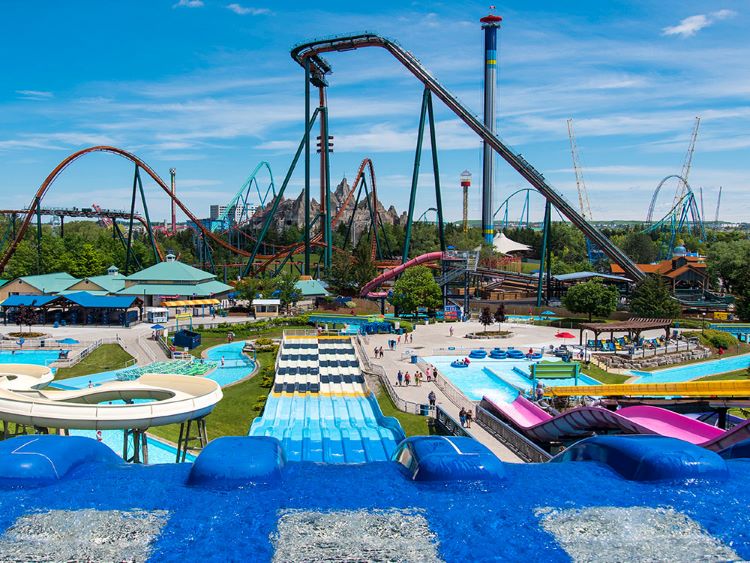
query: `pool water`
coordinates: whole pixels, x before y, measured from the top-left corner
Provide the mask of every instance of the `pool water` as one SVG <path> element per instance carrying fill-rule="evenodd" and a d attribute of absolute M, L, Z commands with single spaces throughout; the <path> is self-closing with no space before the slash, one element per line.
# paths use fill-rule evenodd
<path fill-rule="evenodd" d="M 632 370 L 630 373 L 639 378 L 634 383 L 654 383 L 683 382 L 712 375 L 747 369 L 750 365 L 750 353 L 736 356 L 659 370 L 651 372 Z"/>
<path fill-rule="evenodd" d="M 533 386 L 530 374 L 530 365 L 535 362 L 527 360 L 511 360 L 473 359 L 467 368 L 457 368 L 450 365 L 457 356 L 430 356 L 422 359 L 426 362 L 433 365 L 448 379 L 468 398 L 473 401 L 480 401 L 485 396 L 501 402 L 512 402 L 518 395 L 520 390 L 531 391 Z M 556 378 L 552 379 L 544 378 L 543 383 L 548 386 L 568 386 L 577 384 L 574 378 Z M 578 377 L 578 385 L 599 385 L 598 381 L 583 374 Z M 545 358 L 545 361 L 560 361 L 559 358 Z"/>
<path fill-rule="evenodd" d="M 30 364 L 46 366 L 59 359 L 60 349 L 52 350 L 24 350 L 8 351 L 6 350 L 0 351 L 0 364 L 10 364 L 14 363 L 23 364 Z"/>
<path fill-rule="evenodd" d="M 731 547 L 741 560 L 750 558 L 750 514 L 747 509 L 750 462 L 730 461 L 730 477 L 727 481 L 639 482 L 624 480 L 607 467 L 596 463 L 504 464 L 506 478 L 498 483 L 468 482 L 412 482 L 391 462 L 351 465 L 291 463 L 284 468 L 283 479 L 275 484 L 219 488 L 186 485 L 191 464 L 175 464 L 150 467 L 116 466 L 83 466 L 55 484 L 34 489 L 0 488 L 0 531 L 5 531 L 24 516 L 45 514 L 50 510 L 64 510 L 73 531 L 83 529 L 78 524 L 89 509 L 106 516 L 109 511 L 138 511 L 142 514 L 163 515 L 164 527 L 149 536 L 152 561 L 303 561 L 307 554 L 344 550 L 350 560 L 375 560 L 372 551 L 400 540 L 402 555 L 379 560 L 435 560 L 414 555 L 426 541 L 445 562 L 483 561 L 522 561 L 569 562 L 571 550 L 591 549 L 605 556 L 601 560 L 665 560 L 664 553 L 650 551 L 661 539 L 680 538 L 688 545 L 683 524 L 664 530 L 654 516 L 665 510 L 692 519 L 709 538 Z M 569 520 L 576 534 L 563 545 L 555 538 L 553 521 L 556 512 L 566 515 L 579 510 L 578 520 Z M 619 527 L 606 514 L 625 515 L 620 543 L 604 539 Z M 715 557 L 699 556 L 680 560 L 728 560 Z M 391 515 L 392 526 L 372 525 Z M 378 541 L 363 545 L 359 540 L 366 534 Z M 289 533 L 285 521 L 300 524 Z M 320 546 L 333 536 L 333 546 Z"/>
<path fill-rule="evenodd" d="M 147 436 L 149 465 L 169 463 L 175 463 L 177 451 L 174 447 Z M 112 449 L 117 455 L 122 456 L 123 450 L 124 430 L 102 430 L 102 442 Z M 97 439 L 96 430 L 70 430 L 70 435 L 77 436 L 82 436 L 94 439 Z M 195 456 L 189 453 L 186 456 L 186 460 L 191 462 L 195 460 Z M 132 456 L 132 437 L 129 450 Z"/>
<path fill-rule="evenodd" d="M 506 315 L 506 321 L 511 322 L 514 320 L 537 321 L 547 321 L 558 320 L 562 317 L 548 316 L 550 317 L 542 316 L 527 315 L 515 314 Z"/>
<path fill-rule="evenodd" d="M 242 352 L 244 345 L 244 341 L 239 341 L 210 348 L 206 353 L 207 358 L 213 362 L 217 363 L 216 369 L 205 376 L 206 378 L 214 380 L 222 387 L 232 384 L 251 375 L 255 367 L 255 362 L 251 360 Z M 221 365 L 222 356 L 224 359 L 224 366 Z"/>

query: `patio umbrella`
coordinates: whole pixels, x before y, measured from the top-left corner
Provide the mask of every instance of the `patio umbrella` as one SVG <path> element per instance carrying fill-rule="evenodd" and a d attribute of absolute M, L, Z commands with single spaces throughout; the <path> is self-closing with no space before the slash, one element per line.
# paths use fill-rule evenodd
<path fill-rule="evenodd" d="M 164 330 L 166 327 L 162 325 L 158 324 L 151 326 L 151 329 L 154 330 Z"/>
<path fill-rule="evenodd" d="M 546 310 L 541 313 L 541 316 L 555 316 L 555 313 L 550 310 Z"/>
<path fill-rule="evenodd" d="M 565 339 L 563 340 L 570 338 L 575 338 L 575 335 L 574 335 L 569 332 L 560 332 L 555 335 L 555 337 Z"/>
<path fill-rule="evenodd" d="M 61 340 L 56 340 L 57 343 L 62 344 L 71 345 L 75 344 L 79 344 L 79 341 L 75 339 L 68 337 L 69 338 L 59 339 Z"/>

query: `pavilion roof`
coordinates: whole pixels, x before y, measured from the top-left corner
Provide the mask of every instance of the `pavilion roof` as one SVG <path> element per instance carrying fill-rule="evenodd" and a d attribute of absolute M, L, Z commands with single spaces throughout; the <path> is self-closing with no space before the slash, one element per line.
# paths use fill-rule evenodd
<path fill-rule="evenodd" d="M 610 332 L 641 331 L 651 329 L 663 329 L 671 327 L 673 323 L 672 319 L 635 318 L 634 318 L 623 321 L 608 323 L 580 323 L 579 328 L 584 329 L 591 330 L 595 332 Z"/>

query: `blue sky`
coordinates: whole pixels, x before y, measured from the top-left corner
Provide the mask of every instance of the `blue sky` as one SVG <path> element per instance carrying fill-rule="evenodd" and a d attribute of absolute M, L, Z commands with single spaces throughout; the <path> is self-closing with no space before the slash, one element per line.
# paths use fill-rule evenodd
<path fill-rule="evenodd" d="M 190 0 L 116 2 L 9 0 L 0 5 L 4 31 L 0 38 L 4 67 L 0 77 L 0 207 L 24 207 L 47 174 L 69 153 L 92 144 L 110 144 L 135 152 L 167 179 L 170 166 L 177 168 L 178 192 L 195 214 L 207 216 L 209 204 L 227 202 L 259 160 L 269 160 L 280 184 L 303 129 L 303 73 L 288 55 L 292 45 L 316 37 L 368 30 L 395 38 L 474 111 L 481 110 L 482 36 L 477 20 L 488 12 L 485 2 L 278 2 Z M 594 216 L 598 219 L 636 219 L 644 217 L 654 188 L 662 177 L 680 172 L 695 115 L 703 118 L 690 177 L 693 188 L 703 187 L 707 217 L 712 220 L 719 186 L 723 186 L 721 218 L 747 221 L 750 204 L 750 42 L 747 38 L 750 6 L 745 0 L 720 2 L 662 1 L 498 2 L 497 11 L 504 19 L 500 42 L 498 132 L 571 200 L 577 201 L 565 120 L 573 117 Z M 421 93 L 420 85 L 382 49 L 332 54 L 329 101 L 336 154 L 332 155 L 332 179 L 352 178 L 362 157 L 374 159 L 380 199 L 403 210 L 407 204 Z M 110 155 L 93 155 L 76 162 L 58 180 L 45 200 L 47 205 L 128 207 L 131 164 Z M 466 168 L 481 177 L 480 143 L 470 130 L 436 102 L 441 177 L 448 218 L 460 218 L 459 173 Z M 503 163 L 497 169 L 495 204 L 524 183 Z M 417 214 L 433 205 L 429 158 L 424 158 Z M 149 184 L 151 217 L 166 218 L 167 198 Z M 657 214 L 670 208 L 674 187 L 667 187 L 657 206 Z M 470 217 L 480 218 L 479 190 L 473 190 Z M 296 173 L 287 193 L 297 195 L 303 178 Z M 541 215 L 541 199 L 537 195 L 532 214 Z M 520 200 L 511 213 L 520 213 Z"/>

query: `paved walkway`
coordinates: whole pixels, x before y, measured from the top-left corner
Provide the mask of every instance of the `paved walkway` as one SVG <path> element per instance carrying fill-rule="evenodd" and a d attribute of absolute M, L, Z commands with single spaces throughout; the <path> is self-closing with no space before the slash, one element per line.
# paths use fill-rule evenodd
<path fill-rule="evenodd" d="M 470 349 L 481 347 L 485 348 L 514 346 L 523 350 L 530 348 L 548 348 L 550 344 L 557 346 L 565 342 L 554 335 L 561 330 L 558 328 L 516 323 L 504 323 L 501 329 L 512 331 L 512 337 L 503 339 L 497 338 L 483 340 L 469 339 L 464 336 L 469 333 L 480 332 L 485 328 L 476 321 L 462 323 L 418 325 L 413 333 L 413 341 L 407 344 L 401 339 L 395 350 L 388 350 L 387 341 L 395 337 L 391 335 L 374 335 L 367 337 L 365 349 L 371 362 L 382 366 L 389 377 L 399 397 L 407 401 L 425 404 L 430 391 L 434 391 L 437 397 L 437 404 L 457 420 L 460 407 L 455 404 L 433 383 L 424 382 L 418 387 L 414 385 L 396 387 L 396 373 L 400 370 L 413 372 L 415 367 L 410 360 L 412 353 L 423 357 L 434 355 L 467 355 Z M 474 423 L 469 431 L 479 441 L 488 447 L 502 460 L 520 462 L 519 458 L 485 430 Z M 382 359 L 374 359 L 374 350 L 376 346 L 383 347 L 384 355 Z M 577 338 L 568 340 L 567 344 L 577 344 Z M 654 336 L 661 335 L 664 331 L 654 331 Z M 496 325 L 488 330 L 499 329 Z M 454 335 L 449 335 L 452 326 Z M 449 352 L 448 347 L 456 348 Z M 466 398 L 467 407 L 471 404 Z"/>

